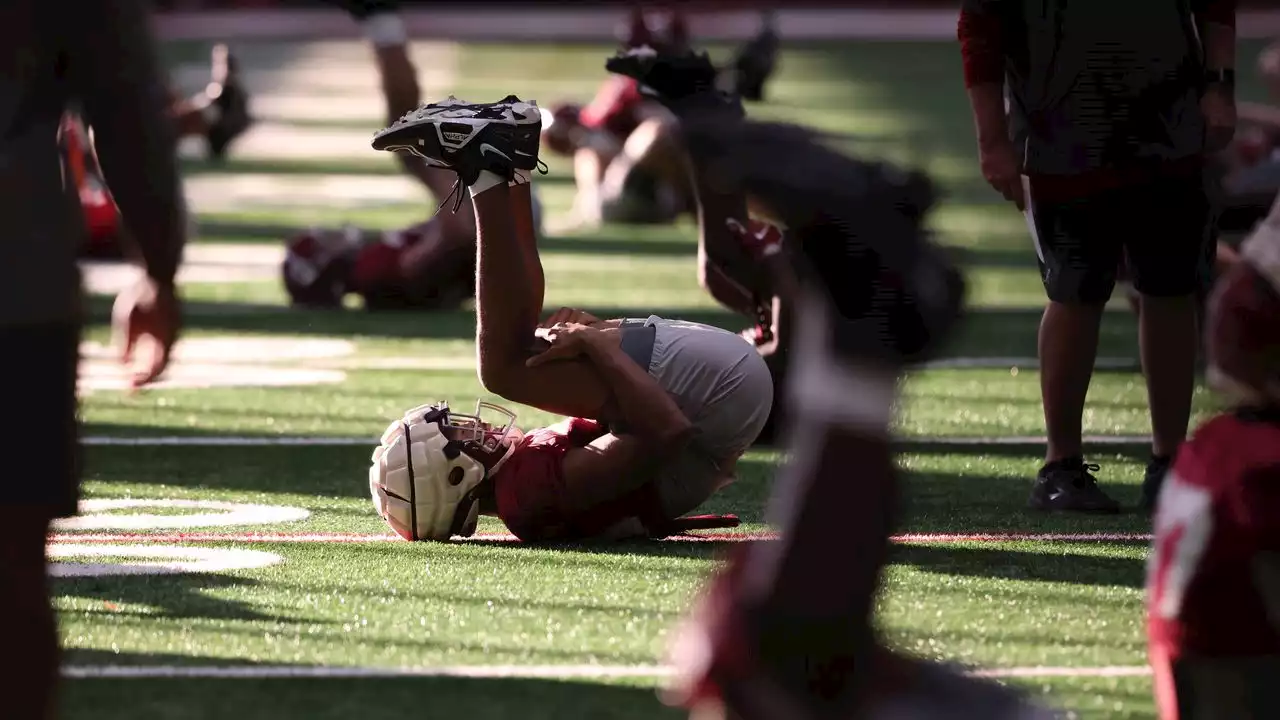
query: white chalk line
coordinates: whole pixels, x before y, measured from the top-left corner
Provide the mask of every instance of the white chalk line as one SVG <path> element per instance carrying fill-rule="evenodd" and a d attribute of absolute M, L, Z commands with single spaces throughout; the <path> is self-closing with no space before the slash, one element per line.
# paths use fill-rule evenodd
<path fill-rule="evenodd" d="M 206 500 L 153 499 L 131 498 L 82 499 L 78 507 L 80 515 L 56 520 L 53 525 L 54 530 L 176 530 L 198 528 L 272 524 L 300 521 L 310 517 L 310 510 L 296 507 Z M 216 511 L 183 515 L 161 514 L 107 514 L 114 510 L 134 509 L 148 507 Z"/>
<path fill-rule="evenodd" d="M 47 558 L 54 561 L 47 565 L 48 575 L 55 577 L 95 577 L 205 573 L 264 568 L 283 562 L 283 557 L 275 553 L 255 550 L 164 545 L 115 545 L 59 543 L 49 545 L 46 550 Z M 56 561 L 79 557 L 97 557 L 149 559 L 151 562 L 129 563 L 85 563 Z"/>
<path fill-rule="evenodd" d="M 377 437 L 325 436 L 237 436 L 208 435 L 204 436 L 145 436 L 133 437 L 111 436 L 85 436 L 80 441 L 85 446 L 188 447 L 264 447 L 287 446 L 324 446 L 343 447 L 376 445 Z M 1042 436 L 941 437 L 921 436 L 903 436 L 895 439 L 900 444 L 969 447 L 987 445 L 997 446 L 1020 445 L 1043 445 L 1048 441 Z M 1150 442 L 1150 435 L 1091 435 L 1084 438 L 1085 445 L 1106 446 L 1131 446 Z"/>
<path fill-rule="evenodd" d="M 532 666 L 470 665 L 427 667 L 385 667 L 289 666 L 183 666 L 69 665 L 62 668 L 63 677 L 73 679 L 248 679 L 303 678 L 341 679 L 436 678 L 548 679 L 583 678 L 668 678 L 675 674 L 669 666 L 648 665 L 623 666 L 609 665 L 556 665 Z M 990 678 L 1097 677 L 1141 677 L 1151 674 L 1147 666 L 1035 667 L 983 668 L 968 671 L 973 676 Z"/>

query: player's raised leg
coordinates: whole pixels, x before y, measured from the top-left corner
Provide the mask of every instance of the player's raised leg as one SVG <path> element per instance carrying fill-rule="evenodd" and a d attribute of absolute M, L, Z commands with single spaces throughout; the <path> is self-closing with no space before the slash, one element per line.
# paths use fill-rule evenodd
<path fill-rule="evenodd" d="M 527 184 L 531 172 L 539 167 L 538 152 L 541 118 L 538 106 L 511 96 L 492 104 L 469 103 L 453 98 L 420 108 L 374 136 L 373 148 L 411 153 L 457 174 L 459 185 L 469 189 L 477 225 L 477 341 L 479 374 L 486 389 L 507 399 L 565 415 L 600 418 L 610 397 L 604 383 L 586 362 L 567 361 L 527 367 L 541 309 L 541 274 L 531 272 L 525 249 L 533 260 L 531 211 L 513 212 L 513 207 L 529 208 L 527 187 L 513 192 L 509 183 Z"/>

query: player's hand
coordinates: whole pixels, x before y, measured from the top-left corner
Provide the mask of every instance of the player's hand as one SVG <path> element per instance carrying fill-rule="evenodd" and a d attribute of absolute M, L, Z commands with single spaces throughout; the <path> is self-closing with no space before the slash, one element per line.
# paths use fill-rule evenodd
<path fill-rule="evenodd" d="M 1229 89 L 1213 85 L 1203 95 L 1200 102 L 1206 125 L 1205 151 L 1211 153 L 1220 151 L 1228 147 L 1234 135 L 1237 123 L 1237 111 L 1234 95 Z"/>
<path fill-rule="evenodd" d="M 780 252 L 783 238 L 782 232 L 777 226 L 750 218 L 745 226 L 736 219 L 728 218 L 725 222 L 730 231 L 738 241 L 755 260 L 761 261 Z"/>
<path fill-rule="evenodd" d="M 551 361 L 576 358 L 587 352 L 589 344 L 597 339 L 602 332 L 585 324 L 566 322 L 535 330 L 535 337 L 540 338 L 549 343 L 546 349 L 526 361 L 526 367 L 535 367 Z"/>
<path fill-rule="evenodd" d="M 162 285 L 145 277 L 119 294 L 113 306 L 113 334 L 121 353 L 120 358 L 125 367 L 135 370 L 130 384 L 136 389 L 155 381 L 167 368 L 181 325 L 181 304 L 173 285 Z M 148 357 L 138 366 L 134 362 L 139 342 L 144 338 L 149 339 Z"/>
<path fill-rule="evenodd" d="M 1025 208 L 1021 172 L 1012 141 L 1005 139 L 990 143 L 980 143 L 980 166 L 983 176 L 989 184 L 1007 200 L 1014 202 L 1020 211 Z"/>
<path fill-rule="evenodd" d="M 544 329 L 548 329 L 560 324 L 571 323 L 590 326 L 600 323 L 602 320 L 588 312 L 574 308 L 560 307 L 537 327 Z"/>

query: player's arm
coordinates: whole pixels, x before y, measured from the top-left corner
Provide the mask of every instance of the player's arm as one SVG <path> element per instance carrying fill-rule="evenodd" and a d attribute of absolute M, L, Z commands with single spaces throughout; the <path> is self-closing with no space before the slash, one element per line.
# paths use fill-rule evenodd
<path fill-rule="evenodd" d="M 1006 24 L 1003 19 L 1007 0 L 963 0 L 957 30 L 962 54 L 964 77 L 973 114 L 979 146 L 1008 142 L 1008 128 L 1004 97 L 1005 44 L 1004 37 Z"/>
<path fill-rule="evenodd" d="M 168 113 L 168 89 L 149 24 L 148 8 L 139 0 L 83 3 L 66 21 L 71 34 L 69 45 L 69 78 L 93 128 L 100 165 L 130 232 L 125 235 L 133 241 L 150 278 L 160 287 L 171 289 L 186 239 L 186 217 L 176 159 L 177 132 Z"/>
<path fill-rule="evenodd" d="M 1234 69 L 1236 49 L 1236 20 L 1237 0 L 1193 0 L 1192 7 L 1204 52 L 1205 66 L 1212 70 Z"/>
<path fill-rule="evenodd" d="M 563 476 L 567 494 L 565 501 L 574 510 L 585 509 L 615 498 L 638 487 L 652 476 L 652 469 L 669 457 L 681 451 L 694 437 L 696 432 L 692 424 L 662 387 L 622 351 L 613 333 L 590 332 L 592 339 L 585 343 L 585 352 L 611 389 L 622 421 L 627 425 L 628 433 L 621 435 L 602 435 L 589 444 L 566 455 L 563 467 Z"/>

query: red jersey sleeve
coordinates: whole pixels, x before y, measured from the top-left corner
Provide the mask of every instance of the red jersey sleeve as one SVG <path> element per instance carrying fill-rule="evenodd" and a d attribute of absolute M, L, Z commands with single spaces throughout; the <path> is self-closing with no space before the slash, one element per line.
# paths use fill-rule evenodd
<path fill-rule="evenodd" d="M 1259 550 L 1280 551 L 1280 460 L 1276 464 L 1252 469 L 1239 485 L 1234 502 L 1236 514 L 1241 527 L 1253 537 Z"/>
<path fill-rule="evenodd" d="M 498 516 L 515 536 L 524 541 L 548 540 L 561 536 L 566 532 L 561 504 L 564 495 L 563 460 L 572 444 L 567 436 L 545 429 L 534 431 L 526 436 L 505 463 L 495 485 L 495 496 Z"/>

